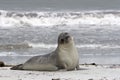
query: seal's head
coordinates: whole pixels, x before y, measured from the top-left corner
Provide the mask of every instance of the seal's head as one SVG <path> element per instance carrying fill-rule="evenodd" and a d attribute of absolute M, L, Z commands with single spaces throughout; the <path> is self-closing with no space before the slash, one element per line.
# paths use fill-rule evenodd
<path fill-rule="evenodd" d="M 58 43 L 61 44 L 68 44 L 72 42 L 73 40 L 73 39 L 70 35 L 69 33 L 65 32 L 63 33 L 61 33 L 58 38 Z"/>

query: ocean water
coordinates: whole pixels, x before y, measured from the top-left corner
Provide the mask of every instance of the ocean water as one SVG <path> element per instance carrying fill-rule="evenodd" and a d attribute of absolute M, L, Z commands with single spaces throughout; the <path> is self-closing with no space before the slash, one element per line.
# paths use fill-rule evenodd
<path fill-rule="evenodd" d="M 120 1 L 118 0 L 83 0 L 73 0 L 75 1 L 69 0 L 62 0 L 64 1 L 56 0 L 33 0 L 35 1 L 29 0 L 0 0 L 0 61 L 4 61 L 7 64 L 17 64 L 25 62 L 28 59 L 33 56 L 39 55 L 43 55 L 51 52 L 56 49 L 58 35 L 62 32 L 69 32 L 74 38 L 76 46 L 77 47 L 80 59 L 80 64 L 85 63 L 109 64 L 120 64 L 120 36 L 120 4 L 119 6 Z"/>

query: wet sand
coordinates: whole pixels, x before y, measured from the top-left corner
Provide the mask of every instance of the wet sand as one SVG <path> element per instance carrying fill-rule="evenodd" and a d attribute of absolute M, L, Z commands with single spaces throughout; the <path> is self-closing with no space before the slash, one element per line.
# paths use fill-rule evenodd
<path fill-rule="evenodd" d="M 48 71 L 26 71 L 14 70 L 10 70 L 10 67 L 0 67 L 0 80 L 14 80 L 12 79 L 17 80 L 120 80 L 120 65 L 80 65 L 81 69 L 82 70 L 66 71 L 62 71 L 64 70 L 50 72 Z"/>

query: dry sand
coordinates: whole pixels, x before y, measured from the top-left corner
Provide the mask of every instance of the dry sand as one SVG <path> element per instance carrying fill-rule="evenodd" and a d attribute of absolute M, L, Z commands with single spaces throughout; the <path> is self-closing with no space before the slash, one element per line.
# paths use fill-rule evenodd
<path fill-rule="evenodd" d="M 10 67 L 0 67 L 0 80 L 53 80 L 51 79 L 56 80 L 120 80 L 120 66 L 118 65 L 97 65 L 99 66 L 91 65 L 80 65 L 81 69 L 82 70 L 66 71 L 62 71 L 64 70 L 59 71 L 55 71 L 51 72 L 47 71 L 26 71 L 14 70 L 10 70 Z"/>

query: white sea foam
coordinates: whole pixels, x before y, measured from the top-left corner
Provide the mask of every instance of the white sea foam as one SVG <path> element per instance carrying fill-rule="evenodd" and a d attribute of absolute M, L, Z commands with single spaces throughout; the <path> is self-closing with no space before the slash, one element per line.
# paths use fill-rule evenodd
<path fill-rule="evenodd" d="M 14 56 L 12 55 L 17 56 L 19 55 L 14 52 L 0 52 L 0 56 Z"/>
<path fill-rule="evenodd" d="M 4 45 L 0 45 L 0 49 L 2 50 L 6 50 L 4 49 L 9 50 L 21 49 L 34 48 L 47 48 L 45 49 L 56 48 L 57 46 L 57 44 L 52 44 L 40 43 L 36 43 L 26 42 L 28 43 L 23 43 L 19 44 L 21 43 L 15 44 L 10 44 L 6 45 L 8 44 Z M 120 48 L 120 45 L 111 45 L 107 44 L 109 45 L 97 44 L 77 44 L 76 47 L 79 48 L 87 48 L 94 49 L 99 48 L 103 49 L 108 48 L 108 49 L 113 48 Z"/>
<path fill-rule="evenodd" d="M 0 52 L 0 56 L 9 56 L 7 57 L 12 56 L 16 56 L 14 57 L 18 56 L 22 56 L 20 57 L 25 56 L 34 56 L 39 54 L 22 54 L 22 55 L 15 52 Z"/>
<path fill-rule="evenodd" d="M 55 44 L 50 44 L 38 43 L 30 43 L 28 44 L 34 48 L 38 48 L 36 47 L 43 48 L 54 48 L 58 46 Z"/>
<path fill-rule="evenodd" d="M 81 45 L 76 45 L 77 48 L 81 48 L 92 49 L 118 49 L 116 48 L 120 49 L 120 45 L 108 45 L 94 44 L 83 44 Z M 33 48 L 42 48 L 40 49 L 44 48 L 45 49 L 55 48 L 58 46 L 55 44 L 51 44 L 37 43 L 29 43 L 29 45 Z M 22 54 L 22 55 L 17 53 L 13 51 L 14 52 L 9 51 L 11 52 L 6 52 L 2 51 L 4 52 L 0 52 L 0 56 L 34 56 L 39 54 Z M 92 54 L 82 54 L 85 55 L 94 55 Z M 114 55 L 114 53 L 110 54 L 108 55 Z M 100 55 L 102 54 L 97 54 Z M 107 54 L 106 53 L 106 55 L 107 55 Z"/>
<path fill-rule="evenodd" d="M 22 42 L 24 43 L 20 43 L 8 44 L 0 44 L 0 50 L 5 50 L 3 49 L 9 50 L 20 49 L 31 48 L 31 46 L 26 42 Z"/>
<path fill-rule="evenodd" d="M 112 48 L 110 49 L 115 48 L 113 49 L 117 48 L 120 48 L 120 45 L 108 45 L 96 44 L 86 44 L 84 45 L 76 45 L 77 48 L 87 48 L 94 49 L 98 48 L 103 49 L 109 49 Z"/>
<path fill-rule="evenodd" d="M 67 11 L 69 12 L 60 11 L 62 12 L 26 12 L 10 11 L 0 10 L 0 27 L 12 27 L 29 26 L 48 26 L 65 25 L 77 25 L 81 24 L 92 25 L 120 25 L 120 11 L 91 11 L 71 12 Z"/>
<path fill-rule="evenodd" d="M 82 44 L 80 45 L 76 45 L 77 48 L 87 48 L 94 49 L 98 48 L 102 49 L 106 49 L 109 48 L 107 49 L 114 48 L 120 48 L 120 45 L 109 45 L 95 44 Z M 30 46 L 34 48 L 38 48 L 36 47 L 43 48 L 56 48 L 57 46 L 57 44 L 51 44 L 37 43 L 29 43 Z"/>

